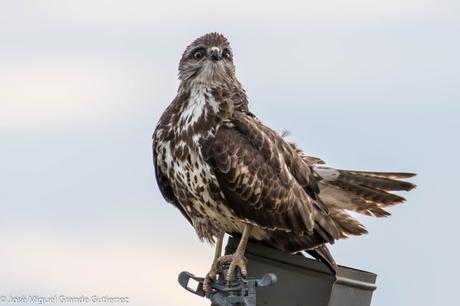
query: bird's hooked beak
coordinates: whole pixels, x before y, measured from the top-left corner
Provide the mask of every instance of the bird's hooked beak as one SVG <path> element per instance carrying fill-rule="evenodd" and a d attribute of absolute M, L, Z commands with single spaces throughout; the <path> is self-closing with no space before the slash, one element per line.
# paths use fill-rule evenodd
<path fill-rule="evenodd" d="M 219 61 L 222 57 L 222 52 L 219 47 L 215 46 L 213 46 L 208 49 L 208 53 L 210 57 L 213 61 Z"/>

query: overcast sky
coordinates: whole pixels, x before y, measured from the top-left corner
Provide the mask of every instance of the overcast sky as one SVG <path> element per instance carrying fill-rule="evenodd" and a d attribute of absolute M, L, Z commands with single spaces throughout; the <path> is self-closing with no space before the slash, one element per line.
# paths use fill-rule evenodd
<path fill-rule="evenodd" d="M 177 89 L 177 65 L 184 48 L 193 40 L 206 32 L 219 31 L 227 36 L 234 50 L 238 76 L 248 93 L 252 110 L 267 124 L 279 130 L 287 129 L 295 141 L 307 152 L 341 168 L 417 172 L 418 189 L 407 195 L 408 202 L 392 209 L 393 217 L 385 219 L 360 218 L 370 231 L 369 235 L 339 242 L 331 248 L 338 263 L 378 273 L 378 288 L 374 295 L 373 306 L 423 306 L 460 304 L 457 290 L 460 255 L 458 221 L 460 205 L 456 199 L 458 189 L 460 113 L 460 5 L 458 1 L 439 0 L 259 1 L 49 1 L 0 1 L 0 259 L 0 294 L 94 295 L 130 296 L 132 305 L 207 305 L 206 301 L 179 288 L 176 281 L 177 274 L 184 269 L 203 276 L 210 267 L 213 250 L 200 242 L 181 214 L 162 199 L 154 180 L 151 157 L 151 133 L 161 113 L 174 96 Z"/>

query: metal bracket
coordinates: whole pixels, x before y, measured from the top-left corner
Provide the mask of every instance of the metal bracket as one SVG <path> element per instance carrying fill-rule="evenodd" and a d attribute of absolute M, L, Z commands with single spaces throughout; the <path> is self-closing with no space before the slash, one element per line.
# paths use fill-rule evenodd
<path fill-rule="evenodd" d="M 233 281 L 227 282 L 225 279 L 225 275 L 228 268 L 228 264 L 225 264 L 221 270 L 216 281 L 211 282 L 212 291 L 207 295 L 203 288 L 204 277 L 197 277 L 188 272 L 181 272 L 178 277 L 178 282 L 183 288 L 192 293 L 202 297 L 206 297 L 211 300 L 213 306 L 256 306 L 256 289 L 258 288 L 272 286 L 276 284 L 277 278 L 275 274 L 271 273 L 266 274 L 258 279 L 242 277 L 237 268 L 235 278 Z M 190 279 L 195 280 L 198 284 L 196 290 L 189 287 Z"/>

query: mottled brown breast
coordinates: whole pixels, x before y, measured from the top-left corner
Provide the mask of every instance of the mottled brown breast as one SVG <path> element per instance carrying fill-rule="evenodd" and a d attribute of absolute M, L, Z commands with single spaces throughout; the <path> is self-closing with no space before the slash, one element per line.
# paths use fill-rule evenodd
<path fill-rule="evenodd" d="M 241 224 L 236 220 L 235 215 L 225 202 L 225 198 L 219 187 L 218 182 L 211 169 L 203 157 L 200 145 L 205 139 L 213 137 L 220 124 L 219 114 L 222 110 L 214 95 L 215 91 L 207 88 L 199 87 L 192 89 L 190 93 L 178 96 L 178 101 L 167 110 L 160 120 L 154 136 L 156 140 L 156 165 L 170 183 L 172 191 L 182 211 L 189 217 L 200 238 L 211 241 L 213 237 L 224 231 L 231 232 L 238 231 Z"/>

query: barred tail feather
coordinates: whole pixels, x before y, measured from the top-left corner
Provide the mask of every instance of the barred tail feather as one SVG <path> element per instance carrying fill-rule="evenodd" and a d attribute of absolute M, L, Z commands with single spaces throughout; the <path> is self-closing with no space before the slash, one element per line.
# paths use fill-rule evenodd
<path fill-rule="evenodd" d="M 347 211 L 342 209 L 332 208 L 330 210 L 330 214 L 340 229 L 341 231 L 341 239 L 347 238 L 349 234 L 350 235 L 354 235 L 356 236 L 366 234 L 368 233 L 365 227 L 356 219 L 350 215 Z"/>
<path fill-rule="evenodd" d="M 327 205 L 350 210 L 363 214 L 379 217 L 385 217 L 391 215 L 383 208 L 404 202 L 405 198 L 399 195 L 392 193 L 392 191 L 409 191 L 417 186 L 409 182 L 403 181 L 401 179 L 412 177 L 416 175 L 412 173 L 382 172 L 352 171 L 335 169 L 316 165 L 315 170 L 321 178 L 319 183 L 321 200 Z"/>

